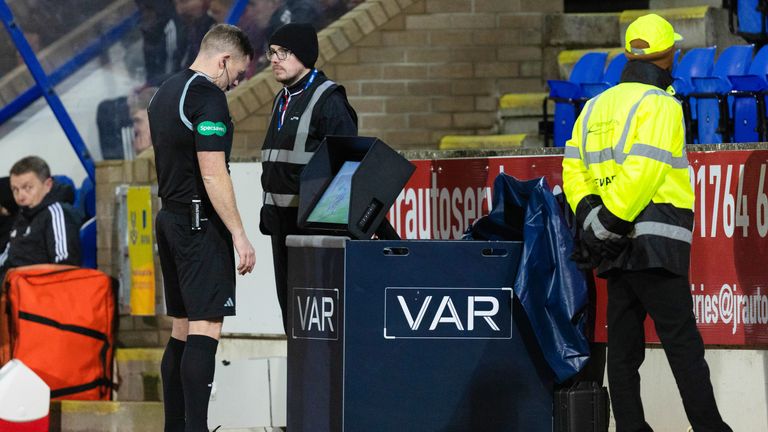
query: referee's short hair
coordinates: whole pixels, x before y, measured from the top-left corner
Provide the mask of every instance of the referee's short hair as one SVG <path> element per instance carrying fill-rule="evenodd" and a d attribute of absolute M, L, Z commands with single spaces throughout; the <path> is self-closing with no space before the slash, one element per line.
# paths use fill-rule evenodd
<path fill-rule="evenodd" d="M 37 156 L 27 156 L 14 163 L 10 170 L 10 175 L 14 175 L 16 176 L 25 174 L 31 172 L 35 174 L 41 181 L 44 181 L 51 177 L 51 174 L 49 166 L 44 159 Z"/>
<path fill-rule="evenodd" d="M 252 59 L 254 58 L 254 49 L 247 35 L 241 29 L 236 26 L 227 24 L 216 24 L 206 33 L 201 43 L 201 51 L 216 53 L 228 51 L 234 51 Z"/>

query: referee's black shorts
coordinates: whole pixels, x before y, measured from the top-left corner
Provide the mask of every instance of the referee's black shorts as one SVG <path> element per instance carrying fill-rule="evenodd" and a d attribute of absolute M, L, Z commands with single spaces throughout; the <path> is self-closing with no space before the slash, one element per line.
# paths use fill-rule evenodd
<path fill-rule="evenodd" d="M 230 232 L 215 213 L 206 221 L 202 221 L 202 230 L 193 232 L 190 228 L 190 218 L 188 212 L 172 211 L 164 208 L 158 213 L 156 223 L 156 234 L 159 256 L 163 275 L 167 315 L 174 317 L 195 320 L 206 320 L 235 315 L 235 267 L 234 250 Z"/>

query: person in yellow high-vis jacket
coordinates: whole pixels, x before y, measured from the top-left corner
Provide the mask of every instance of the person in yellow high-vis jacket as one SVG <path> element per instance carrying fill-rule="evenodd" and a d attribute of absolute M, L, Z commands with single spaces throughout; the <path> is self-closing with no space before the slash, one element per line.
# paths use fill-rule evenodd
<path fill-rule="evenodd" d="M 687 417 L 696 432 L 732 430 L 721 418 L 714 396 L 702 340 L 695 323 L 688 277 L 693 224 L 694 195 L 689 178 L 682 108 L 673 95 L 671 70 L 676 41 L 682 39 L 667 21 L 654 13 L 637 18 L 626 30 L 625 55 L 629 58 L 619 84 L 588 101 L 574 126 L 572 137 L 566 144 L 563 162 L 563 190 L 576 216 L 581 238 L 574 259 L 585 268 L 597 267 L 598 276 L 608 279 L 608 379 L 617 432 L 653 431 L 645 420 L 640 394 L 639 368 L 644 359 L 644 319 L 648 313 L 653 318 L 680 392 Z"/>

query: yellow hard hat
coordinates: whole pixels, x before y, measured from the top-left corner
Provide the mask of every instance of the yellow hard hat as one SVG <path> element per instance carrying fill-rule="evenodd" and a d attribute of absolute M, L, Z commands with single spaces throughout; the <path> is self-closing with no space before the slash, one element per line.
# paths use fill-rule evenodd
<path fill-rule="evenodd" d="M 682 36 L 674 31 L 672 26 L 667 20 L 660 16 L 655 14 L 648 14 L 638 18 L 629 25 L 626 31 L 625 40 L 625 49 L 628 55 L 645 56 L 665 51 L 673 47 L 676 41 L 684 40 Z M 636 41 L 633 48 L 632 41 Z"/>

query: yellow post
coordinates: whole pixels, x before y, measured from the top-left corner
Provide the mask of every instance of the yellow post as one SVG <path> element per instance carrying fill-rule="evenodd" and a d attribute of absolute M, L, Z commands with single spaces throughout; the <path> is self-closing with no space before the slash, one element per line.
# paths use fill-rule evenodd
<path fill-rule="evenodd" d="M 128 188 L 127 199 L 129 246 L 128 247 L 131 274 L 130 301 L 132 315 L 155 315 L 155 274 L 153 252 L 153 243 L 151 201 L 151 191 L 149 186 L 132 186 Z"/>

